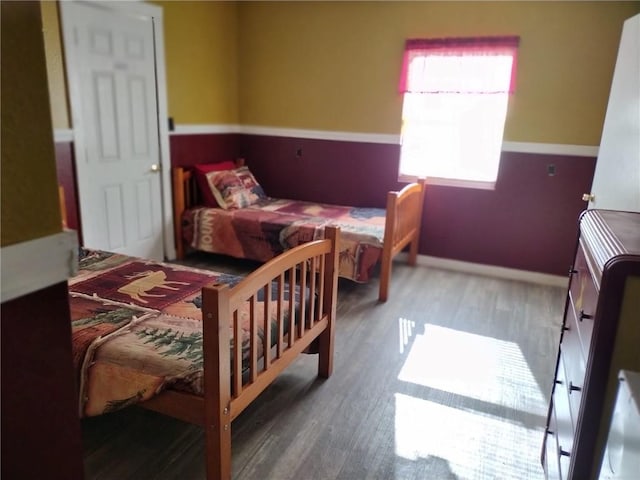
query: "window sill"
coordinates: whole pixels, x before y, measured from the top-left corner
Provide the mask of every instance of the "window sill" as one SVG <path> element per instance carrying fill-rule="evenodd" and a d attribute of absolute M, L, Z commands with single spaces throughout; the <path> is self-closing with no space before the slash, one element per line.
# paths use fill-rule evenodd
<path fill-rule="evenodd" d="M 426 177 L 426 185 L 434 185 L 461 188 L 466 188 L 486 190 L 495 190 L 495 182 L 459 179 L 432 177 Z M 403 182 L 416 182 L 420 177 L 408 175 L 399 175 L 398 181 Z"/>

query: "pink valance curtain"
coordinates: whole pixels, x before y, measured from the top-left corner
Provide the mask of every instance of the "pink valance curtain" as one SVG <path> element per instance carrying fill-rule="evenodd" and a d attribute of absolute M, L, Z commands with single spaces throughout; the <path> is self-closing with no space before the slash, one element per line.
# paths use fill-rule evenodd
<path fill-rule="evenodd" d="M 512 93 L 515 87 L 516 65 L 516 55 L 519 42 L 519 36 L 495 36 L 491 37 L 461 38 L 406 39 L 399 89 L 401 93 Z"/>

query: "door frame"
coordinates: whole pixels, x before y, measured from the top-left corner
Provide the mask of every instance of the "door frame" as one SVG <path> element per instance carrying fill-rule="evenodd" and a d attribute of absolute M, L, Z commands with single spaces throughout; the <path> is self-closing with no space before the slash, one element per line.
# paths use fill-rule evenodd
<path fill-rule="evenodd" d="M 63 49 L 67 51 L 66 45 L 69 38 L 73 38 L 72 26 L 65 19 L 65 12 L 76 4 L 83 4 L 113 12 L 149 18 L 153 28 L 154 54 L 156 77 L 157 120 L 159 144 L 159 160 L 161 167 L 161 191 L 163 250 L 166 259 L 172 260 L 177 257 L 174 243 L 170 146 L 169 142 L 167 94 L 163 20 L 163 11 L 162 7 L 142 2 L 129 2 L 69 0 L 58 2 L 59 7 Z M 64 59 L 73 136 L 73 149 L 76 163 L 86 162 L 85 133 L 83 129 L 81 102 L 82 98 L 79 82 L 79 75 L 71 55 L 65 54 Z M 79 176 L 75 179 L 79 184 L 82 180 Z M 79 205 L 81 219 L 83 206 Z"/>

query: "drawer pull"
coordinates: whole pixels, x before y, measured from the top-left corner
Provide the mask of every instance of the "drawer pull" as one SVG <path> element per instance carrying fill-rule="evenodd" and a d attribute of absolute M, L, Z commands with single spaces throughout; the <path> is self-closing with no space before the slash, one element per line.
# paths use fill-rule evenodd
<path fill-rule="evenodd" d="M 570 327 L 565 324 L 563 324 L 562 329 L 562 331 L 569 331 L 570 329 Z"/>
<path fill-rule="evenodd" d="M 559 446 L 558 449 L 559 456 L 564 456 L 569 457 L 571 452 L 563 450 L 561 446 Z"/>
<path fill-rule="evenodd" d="M 585 310 L 580 310 L 579 319 L 579 321 L 583 321 L 585 319 L 592 319 L 593 317 L 593 315 L 587 314 L 583 311 Z"/>
<path fill-rule="evenodd" d="M 575 385 L 574 386 L 570 380 L 569 385 L 569 394 L 574 391 L 580 391 L 583 389 L 580 387 Z"/>
<path fill-rule="evenodd" d="M 576 270 L 572 267 L 570 267 L 569 272 L 568 271 L 569 275 L 570 276 L 574 274 L 577 274 L 578 272 L 578 270 Z"/>
<path fill-rule="evenodd" d="M 554 380 L 554 383 L 560 385 L 564 384 L 563 383 L 563 381 L 561 380 L 556 380 L 558 379 Z"/>
<path fill-rule="evenodd" d="M 551 430 L 547 429 L 546 432 L 547 435 L 554 435 L 554 432 Z"/>

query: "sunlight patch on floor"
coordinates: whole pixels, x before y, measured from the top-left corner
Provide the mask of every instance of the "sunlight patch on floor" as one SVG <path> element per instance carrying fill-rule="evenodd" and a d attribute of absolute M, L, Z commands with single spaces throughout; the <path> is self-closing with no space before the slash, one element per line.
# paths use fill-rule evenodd
<path fill-rule="evenodd" d="M 473 411 L 463 410 L 398 393 L 395 396 L 395 443 L 396 455 L 412 461 L 428 461 L 433 458 L 446 462 L 446 466 L 453 476 L 446 478 L 471 479 L 496 479 L 541 480 L 543 476 L 537 453 L 541 444 L 541 431 L 526 428 L 511 421 Z"/>
<path fill-rule="evenodd" d="M 429 324 L 424 324 L 424 333 L 415 337 L 403 366 L 398 376 L 399 380 L 432 388 L 489 403 L 506 407 L 535 415 L 546 415 L 547 403 L 518 345 L 515 343 Z M 401 347 L 403 338 L 407 338 L 407 320 L 401 318 L 400 327 Z"/>

